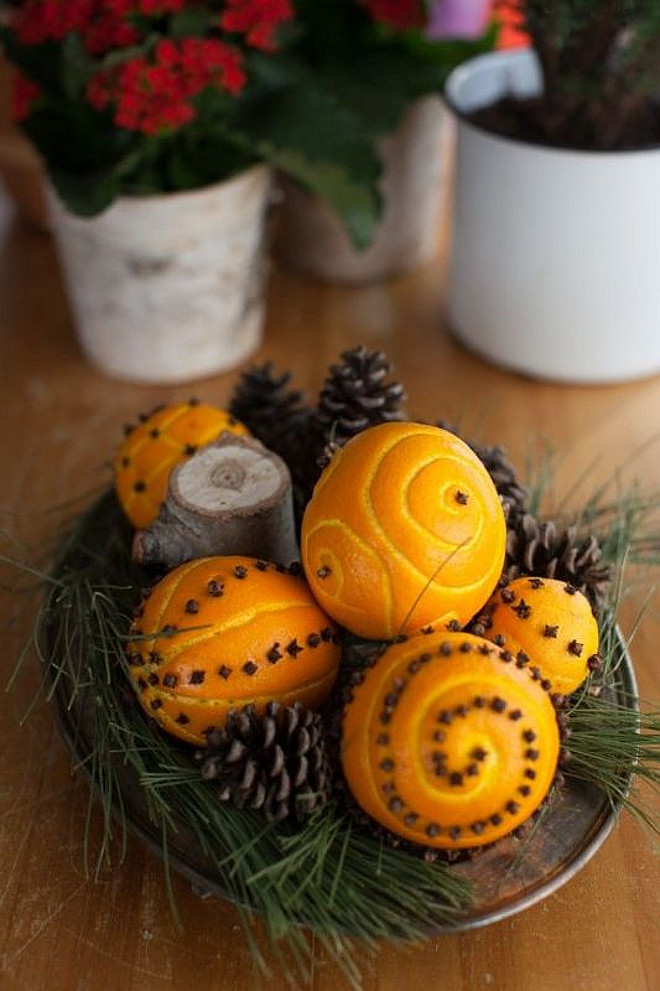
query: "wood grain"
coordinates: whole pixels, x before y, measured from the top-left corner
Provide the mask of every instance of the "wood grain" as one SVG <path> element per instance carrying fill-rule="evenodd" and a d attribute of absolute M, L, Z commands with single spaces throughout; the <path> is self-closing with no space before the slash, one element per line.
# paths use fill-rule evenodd
<path fill-rule="evenodd" d="M 7 991 L 156 991 L 204 988 L 238 991 L 254 986 L 250 958 L 234 911 L 224 903 L 199 900 L 179 878 L 174 880 L 183 929 L 178 930 L 168 911 L 160 864 L 133 841 L 121 866 L 104 865 L 97 880 L 83 873 L 83 842 L 86 783 L 73 773 L 46 704 L 39 700 L 25 725 L 20 722 L 37 689 L 36 665 L 30 657 L 14 690 L 1 696 L 0 799 L 0 988 Z M 545 438 L 559 451 L 558 494 L 586 472 L 585 493 L 625 464 L 623 477 L 660 490 L 659 440 L 660 378 L 621 386 L 579 388 L 537 383 L 486 365 L 456 345 L 443 321 L 443 260 L 414 276 L 361 290 L 329 288 L 282 273 L 273 274 L 266 343 L 258 356 L 292 368 L 303 387 L 317 389 L 326 367 L 342 349 L 360 342 L 387 349 L 410 393 L 410 408 L 418 418 L 457 418 L 480 439 L 503 442 L 517 461 L 540 452 Z M 121 424 L 155 403 L 183 400 L 192 393 L 221 405 L 229 395 L 233 376 L 227 375 L 182 388 L 135 387 L 105 380 L 87 366 L 77 350 L 51 240 L 18 227 L 5 201 L 0 201 L 0 513 L 0 527 L 32 554 L 44 549 L 58 517 L 48 509 L 108 483 L 107 461 L 120 436 Z M 589 867 L 558 893 L 521 915 L 479 932 L 437 939 L 417 949 L 384 946 L 377 959 L 365 963 L 365 991 L 401 991 L 408 988 L 459 991 L 653 991 L 660 986 L 658 943 L 660 873 L 647 836 L 627 816 Z M 0 610 L 2 681 L 6 681 L 28 630 L 35 606 L 34 594 L 3 594 Z M 652 610 L 632 649 L 643 695 L 660 699 L 660 670 L 656 658 L 657 618 Z M 334 991 L 344 985 L 335 968 L 319 953 L 311 986 L 317 991 Z M 270 991 L 285 991 L 286 979 L 275 970 Z M 7 539 L 1 553 L 17 555 L 22 550 Z M 625 615 L 629 626 L 635 618 L 634 602 Z"/>

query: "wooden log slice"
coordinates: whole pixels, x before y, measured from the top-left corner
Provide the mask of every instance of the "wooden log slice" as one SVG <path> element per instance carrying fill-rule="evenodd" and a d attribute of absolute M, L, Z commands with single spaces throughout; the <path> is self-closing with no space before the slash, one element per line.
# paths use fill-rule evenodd
<path fill-rule="evenodd" d="M 136 534 L 133 547 L 134 558 L 144 564 L 157 563 L 172 568 L 186 561 L 205 556 L 240 554 L 288 564 L 299 558 L 296 538 L 290 473 L 285 462 L 255 439 L 224 432 L 215 442 L 203 448 L 188 460 L 175 468 L 170 475 L 167 498 L 153 524 Z"/>

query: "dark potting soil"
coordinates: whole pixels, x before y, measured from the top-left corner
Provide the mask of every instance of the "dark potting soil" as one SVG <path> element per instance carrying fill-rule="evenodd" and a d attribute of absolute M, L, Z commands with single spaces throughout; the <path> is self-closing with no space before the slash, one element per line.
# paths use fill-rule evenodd
<path fill-rule="evenodd" d="M 643 101 L 632 99 L 627 107 L 618 106 L 614 114 L 612 104 L 602 105 L 581 103 L 570 108 L 552 104 L 545 98 L 521 100 L 508 97 L 467 116 L 468 121 L 492 133 L 533 144 L 589 151 L 631 151 L 660 147 L 660 104 L 649 99 Z"/>

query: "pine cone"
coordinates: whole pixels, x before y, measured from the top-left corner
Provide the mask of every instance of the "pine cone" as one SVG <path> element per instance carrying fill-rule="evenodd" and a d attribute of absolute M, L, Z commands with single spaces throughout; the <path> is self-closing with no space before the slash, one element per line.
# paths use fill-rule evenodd
<path fill-rule="evenodd" d="M 229 405 L 229 412 L 243 423 L 257 439 L 270 449 L 284 457 L 280 449 L 293 422 L 300 417 L 303 407 L 303 395 L 299 390 L 288 389 L 291 373 L 275 374 L 272 362 L 268 362 L 263 365 L 253 366 L 243 374 L 236 387 Z"/>
<path fill-rule="evenodd" d="M 519 482 L 514 467 L 509 461 L 504 450 L 497 446 L 484 446 L 472 443 L 470 445 L 486 468 L 492 479 L 503 504 L 510 525 L 517 518 L 524 513 L 529 496 L 528 490 Z"/>
<path fill-rule="evenodd" d="M 508 531 L 504 577 L 509 581 L 521 575 L 555 578 L 572 584 L 588 597 L 596 614 L 600 614 L 613 577 L 613 568 L 603 561 L 601 547 L 595 535 L 580 537 L 576 525 L 565 528 L 558 527 L 551 521 L 542 522 L 529 514 L 522 514 Z"/>
<path fill-rule="evenodd" d="M 332 365 L 319 398 L 316 420 L 326 441 L 341 446 L 352 437 L 371 426 L 403 418 L 401 407 L 407 397 L 401 383 L 384 381 L 391 371 L 391 366 L 385 354 L 380 351 L 370 352 L 362 345 L 354 349 L 343 352 L 341 364 Z"/>
<path fill-rule="evenodd" d="M 329 764 L 327 759 L 323 724 L 320 716 L 297 703 L 289 708 L 270 702 L 263 717 L 257 716 L 253 706 L 231 712 L 224 728 L 209 733 L 207 748 L 196 755 L 202 762 L 202 777 L 217 783 L 220 801 L 233 801 L 237 807 L 260 810 L 270 822 L 289 818 L 299 821 L 328 800 L 331 786 Z"/>

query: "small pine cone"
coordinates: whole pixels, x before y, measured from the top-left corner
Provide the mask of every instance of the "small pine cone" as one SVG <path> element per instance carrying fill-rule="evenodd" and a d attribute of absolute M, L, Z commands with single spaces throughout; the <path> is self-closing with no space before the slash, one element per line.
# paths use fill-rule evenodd
<path fill-rule="evenodd" d="M 253 366 L 243 374 L 236 387 L 229 405 L 229 411 L 247 427 L 253 435 L 267 447 L 284 457 L 280 449 L 293 422 L 299 417 L 303 407 L 303 393 L 288 388 L 291 377 L 291 373 L 275 374 L 272 362 L 259 366 Z"/>
<path fill-rule="evenodd" d="M 400 383 L 384 381 L 391 372 L 391 366 L 385 354 L 380 351 L 370 352 L 362 345 L 354 349 L 342 352 L 341 363 L 331 367 L 319 398 L 316 420 L 324 436 L 325 442 L 331 441 L 340 446 L 352 437 L 371 426 L 403 418 L 402 406 L 406 398 L 405 390 Z"/>
<path fill-rule="evenodd" d="M 604 602 L 613 578 L 613 568 L 603 561 L 600 544 L 594 535 L 582 537 L 575 526 L 561 528 L 551 521 L 542 522 L 529 514 L 522 514 L 509 528 L 507 536 L 507 551 L 504 576 L 509 582 L 521 575 L 554 578 L 572 584 L 586 595 L 597 615 L 602 612 Z"/>
<path fill-rule="evenodd" d="M 467 439 L 451 424 L 444 420 L 438 420 L 436 425 L 460 437 L 469 445 L 485 466 L 496 488 L 503 506 L 509 526 L 525 512 L 529 496 L 527 489 L 522 485 L 517 476 L 515 469 L 507 457 L 504 449 L 497 446 L 481 445 Z"/>
<path fill-rule="evenodd" d="M 202 777 L 216 784 L 220 801 L 232 801 L 237 807 L 254 809 L 262 812 L 268 821 L 278 821 L 289 817 L 298 822 L 328 800 L 331 787 L 331 778 L 321 717 L 297 703 L 290 708 L 271 701 L 262 717 L 258 716 L 252 706 L 230 712 L 224 728 L 209 733 L 207 749 L 198 752 L 197 757 L 202 763 Z"/>

